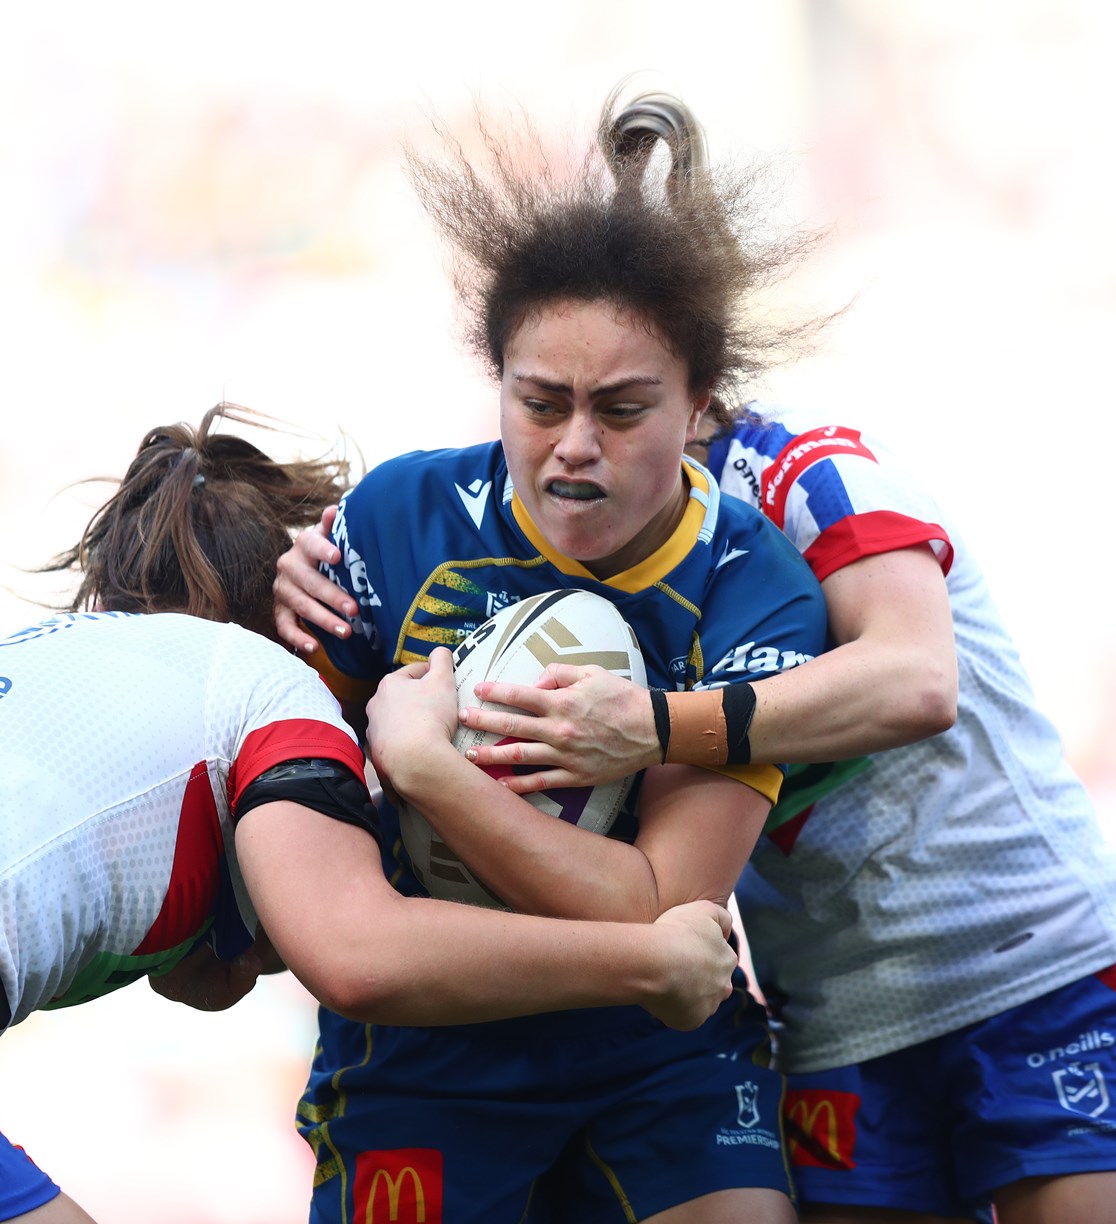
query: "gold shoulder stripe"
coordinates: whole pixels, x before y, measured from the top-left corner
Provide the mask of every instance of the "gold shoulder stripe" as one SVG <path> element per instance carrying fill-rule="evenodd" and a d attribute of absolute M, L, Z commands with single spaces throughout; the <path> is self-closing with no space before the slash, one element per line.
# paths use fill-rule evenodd
<path fill-rule="evenodd" d="M 784 778 L 781 770 L 774 765 L 753 764 L 730 766 L 699 766 L 734 779 L 754 789 L 774 804 L 778 797 Z"/>
<path fill-rule="evenodd" d="M 330 660 L 322 646 L 304 661 L 306 661 L 317 670 L 335 698 L 341 703 L 364 704 L 372 695 L 375 689 L 375 684 L 367 679 L 351 677 L 339 670 Z"/>

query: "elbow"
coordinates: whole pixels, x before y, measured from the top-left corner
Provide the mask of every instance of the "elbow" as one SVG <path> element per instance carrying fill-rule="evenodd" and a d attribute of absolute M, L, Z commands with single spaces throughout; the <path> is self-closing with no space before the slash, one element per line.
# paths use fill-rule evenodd
<path fill-rule="evenodd" d="M 924 674 L 921 684 L 913 686 L 909 711 L 909 729 L 912 742 L 940 734 L 951 729 L 957 720 L 958 692 L 956 672 L 951 673 Z"/>
<path fill-rule="evenodd" d="M 354 971 L 354 962 L 345 963 L 338 961 L 317 964 L 312 973 L 300 976 L 301 982 L 322 1006 L 348 1019 L 361 1023 L 385 1023 L 390 1021 L 397 991 L 389 975 L 377 973 L 369 968 L 366 956 L 362 972 Z"/>
<path fill-rule="evenodd" d="M 376 1003 L 375 992 L 359 982 L 335 979 L 326 984 L 303 982 L 322 1006 L 348 1019 L 360 1022 L 375 1022 Z"/>
<path fill-rule="evenodd" d="M 919 733 L 919 738 L 928 738 L 945 732 L 951 729 L 957 721 L 957 703 L 955 697 L 952 701 L 946 700 L 940 700 L 933 702 L 928 702 L 924 710 Z"/>
<path fill-rule="evenodd" d="M 377 1001 L 374 991 L 362 988 L 362 984 L 356 983 L 333 982 L 328 988 L 321 988 L 312 992 L 321 1004 L 329 1010 L 347 1019 L 361 1023 L 375 1023 L 379 1019 Z"/>

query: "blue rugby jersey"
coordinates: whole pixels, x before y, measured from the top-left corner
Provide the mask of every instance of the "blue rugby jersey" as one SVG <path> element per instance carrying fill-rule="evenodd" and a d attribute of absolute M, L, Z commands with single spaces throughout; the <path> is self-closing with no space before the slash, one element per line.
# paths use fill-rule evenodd
<path fill-rule="evenodd" d="M 364 1216 L 374 1177 L 422 1178 L 423 1194 L 445 1195 L 447 1218 L 472 1210 L 477 1186 L 518 1184 L 555 1161 L 570 1134 L 593 1119 L 595 1143 L 631 1128 L 614 1096 L 649 1091 L 664 1114 L 685 1120 L 681 1132 L 668 1140 L 673 1155 L 692 1178 L 681 1193 L 693 1197 L 729 1185 L 773 1185 L 760 1166 L 772 1160 L 786 1183 L 775 1109 L 751 1132 L 737 1126 L 739 1093 L 758 1085 L 778 1098 L 782 1083 L 768 1065 L 765 1018 L 738 974 L 737 989 L 706 1024 L 694 1032 L 674 1033 L 637 1006 L 570 1010 L 482 1024 L 424 1029 L 359 1025 L 323 1008 L 319 1013 L 320 1041 L 299 1113 L 300 1129 L 316 1153 L 315 1218 L 334 1224 Z M 689 505 L 672 538 L 642 564 L 605 582 L 548 546 L 512 490 L 499 443 L 458 450 L 408 454 L 379 466 L 345 497 L 333 531 L 343 559 L 331 577 L 360 603 L 350 640 L 325 640 L 334 682 L 372 681 L 384 671 L 459 641 L 503 606 L 536 593 L 574 586 L 611 599 L 637 635 L 651 685 L 679 689 L 752 680 L 804 662 L 823 647 L 826 617 L 821 591 L 801 557 L 760 513 L 720 494 L 705 469 L 688 465 Z M 394 810 L 385 802 L 380 809 L 385 872 L 402 893 L 422 892 L 407 862 Z M 773 799 L 783 779 L 777 767 L 726 770 Z M 647 1169 L 633 1176 L 642 1191 L 671 1165 L 647 1156 Z M 725 1126 L 698 1120 L 700 1110 L 727 1111 Z M 666 1088 L 662 1076 L 681 1064 L 683 1085 Z M 517 1123 L 526 1100 L 541 1116 Z M 612 834 L 631 837 L 633 828 L 618 821 Z"/>
<path fill-rule="evenodd" d="M 797 551 L 761 514 L 733 499 L 722 499 L 707 470 L 687 460 L 690 503 L 673 537 L 642 563 L 602 583 L 581 564 L 552 550 L 513 491 L 499 442 L 462 449 L 410 453 L 378 466 L 344 497 L 333 531 L 343 559 L 329 576 L 360 604 L 350 639 L 323 641 L 332 669 L 348 680 L 374 679 L 392 668 L 424 657 L 436 646 L 452 647 L 506 604 L 540 592 L 576 586 L 610 599 L 633 629 L 643 650 L 650 686 L 681 690 L 755 680 L 810 660 L 824 645 L 825 611 L 820 589 Z M 403 892 L 421 891 L 397 842 L 398 818 L 387 802 L 381 809 L 385 869 Z M 725 770 L 774 800 L 783 774 L 770 765 Z"/>

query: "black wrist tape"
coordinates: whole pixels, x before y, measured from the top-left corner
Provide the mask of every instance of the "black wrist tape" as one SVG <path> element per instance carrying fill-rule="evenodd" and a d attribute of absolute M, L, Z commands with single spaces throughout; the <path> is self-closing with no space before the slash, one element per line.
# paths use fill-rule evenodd
<path fill-rule="evenodd" d="M 728 745 L 727 764 L 749 764 L 751 760 L 751 749 L 748 735 L 756 707 L 756 697 L 752 684 L 746 682 L 728 685 L 720 689 L 725 720 Z"/>
<path fill-rule="evenodd" d="M 665 691 L 652 688 L 650 692 L 656 731 L 660 746 L 662 763 L 666 762 L 670 736 L 670 716 Z"/>

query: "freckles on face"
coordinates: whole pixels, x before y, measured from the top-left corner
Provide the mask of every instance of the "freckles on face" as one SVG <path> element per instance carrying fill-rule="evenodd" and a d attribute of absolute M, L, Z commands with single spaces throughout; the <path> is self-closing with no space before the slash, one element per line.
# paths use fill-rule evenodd
<path fill-rule="evenodd" d="M 501 435 L 515 491 L 537 527 L 557 550 L 597 570 L 630 567 L 659 547 L 671 533 L 685 503 L 680 464 L 683 447 L 692 436 L 707 400 L 688 391 L 687 366 L 643 319 L 608 302 L 570 302 L 551 305 L 528 318 L 506 345 L 501 390 Z"/>

